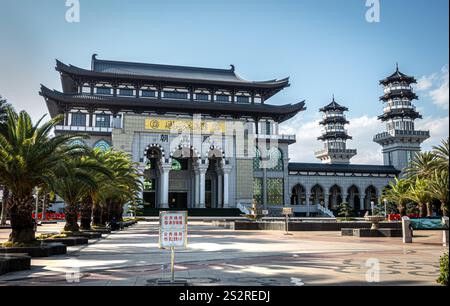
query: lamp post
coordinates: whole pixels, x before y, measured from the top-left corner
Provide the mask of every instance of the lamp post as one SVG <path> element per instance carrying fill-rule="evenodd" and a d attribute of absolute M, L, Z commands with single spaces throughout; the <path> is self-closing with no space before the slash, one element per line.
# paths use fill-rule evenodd
<path fill-rule="evenodd" d="M 371 214 L 374 215 L 374 202 L 372 201 L 370 202 L 371 206 Z"/>
<path fill-rule="evenodd" d="M 36 199 L 35 212 L 35 231 L 37 230 L 38 220 L 39 220 L 38 218 L 39 202 L 39 196 L 38 189 L 36 189 L 35 194 Z"/>
<path fill-rule="evenodd" d="M 387 216 L 387 199 L 383 199 L 384 205 L 385 215 L 385 219 Z"/>

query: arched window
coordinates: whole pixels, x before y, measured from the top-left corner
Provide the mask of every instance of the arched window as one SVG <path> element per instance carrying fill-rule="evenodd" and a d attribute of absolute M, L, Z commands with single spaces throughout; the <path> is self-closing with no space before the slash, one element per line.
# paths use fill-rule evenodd
<path fill-rule="evenodd" d="M 255 147 L 255 155 L 253 159 L 253 169 L 254 171 L 258 171 L 261 170 L 261 155 L 259 149 Z"/>
<path fill-rule="evenodd" d="M 269 152 L 269 161 L 267 169 L 269 171 L 283 171 L 284 167 L 283 159 L 283 155 L 280 149 L 275 147 L 272 147 Z"/>
<path fill-rule="evenodd" d="M 98 149 L 102 151 L 106 151 L 110 149 L 111 148 L 109 144 L 109 143 L 104 140 L 99 140 L 99 141 L 95 143 L 94 148 Z"/>

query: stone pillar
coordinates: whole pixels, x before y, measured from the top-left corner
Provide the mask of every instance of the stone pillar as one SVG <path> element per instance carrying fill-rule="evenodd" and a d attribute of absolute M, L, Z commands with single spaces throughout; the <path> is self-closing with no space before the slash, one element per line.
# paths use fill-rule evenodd
<path fill-rule="evenodd" d="M 363 211 L 365 208 L 365 198 L 362 198 L 362 195 L 359 195 L 360 203 L 360 211 Z"/>
<path fill-rule="evenodd" d="M 194 170 L 195 174 L 195 184 L 194 188 L 195 198 L 194 208 L 199 207 L 200 197 L 200 192 L 199 188 L 200 180 L 200 173 L 197 168 Z"/>
<path fill-rule="evenodd" d="M 329 201 L 329 195 L 328 193 L 324 193 L 324 207 L 328 209 L 329 209 L 330 204 Z"/>
<path fill-rule="evenodd" d="M 216 169 L 217 177 L 217 206 L 218 208 L 222 208 L 223 206 L 223 184 L 223 173 L 221 169 L 219 168 Z"/>
<path fill-rule="evenodd" d="M 160 168 L 161 174 L 161 203 L 160 207 L 163 208 L 168 208 L 169 206 L 169 202 L 168 204 L 169 198 L 169 174 L 172 167 L 173 166 L 169 163 L 164 163 L 166 164 L 161 164 Z"/>
<path fill-rule="evenodd" d="M 311 194 L 309 193 L 305 193 L 306 201 L 307 210 L 306 214 L 309 218 L 311 210 L 310 199 Z"/>
<path fill-rule="evenodd" d="M 206 173 L 208 166 L 208 164 L 201 164 L 198 166 L 199 176 L 199 208 L 205 208 L 205 183 Z"/>
<path fill-rule="evenodd" d="M 231 171 L 231 166 L 227 165 L 224 165 L 223 168 L 223 208 L 228 208 L 229 206 L 229 175 Z"/>

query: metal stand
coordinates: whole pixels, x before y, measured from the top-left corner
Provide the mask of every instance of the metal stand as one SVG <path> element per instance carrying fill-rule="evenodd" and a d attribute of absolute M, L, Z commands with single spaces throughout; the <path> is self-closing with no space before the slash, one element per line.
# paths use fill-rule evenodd
<path fill-rule="evenodd" d="M 175 281 L 174 276 L 175 273 L 174 268 L 174 260 L 175 256 L 174 247 L 171 247 L 171 282 L 173 283 Z"/>
<path fill-rule="evenodd" d="M 289 217 L 287 214 L 285 217 L 285 234 L 283 235 L 291 235 L 293 234 L 289 233 L 288 227 L 289 221 Z"/>
<path fill-rule="evenodd" d="M 175 254 L 175 248 L 173 247 L 170 248 L 171 252 L 171 261 L 170 265 L 171 271 L 171 278 L 172 279 L 168 280 L 161 279 L 157 281 L 157 285 L 166 286 L 187 286 L 188 284 L 187 280 L 179 279 L 175 280 L 175 272 L 174 268 Z"/>

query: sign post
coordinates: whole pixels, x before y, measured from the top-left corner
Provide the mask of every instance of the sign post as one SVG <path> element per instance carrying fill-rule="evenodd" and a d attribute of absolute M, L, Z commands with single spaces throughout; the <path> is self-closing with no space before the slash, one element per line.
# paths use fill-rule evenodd
<path fill-rule="evenodd" d="M 282 210 L 282 214 L 285 215 L 285 235 L 291 235 L 293 234 L 289 233 L 288 228 L 289 220 L 289 216 L 293 214 L 292 208 L 286 207 L 285 206 Z"/>
<path fill-rule="evenodd" d="M 158 284 L 165 285 L 169 284 L 172 285 L 185 285 L 187 284 L 185 280 L 180 280 L 175 281 L 175 270 L 174 266 L 175 258 L 175 248 L 183 249 L 187 247 L 187 211 L 160 211 L 159 238 L 159 248 L 164 249 L 170 249 L 171 253 L 171 261 L 170 265 L 171 269 L 171 279 L 169 283 L 167 281 L 163 280 L 158 281 Z"/>

